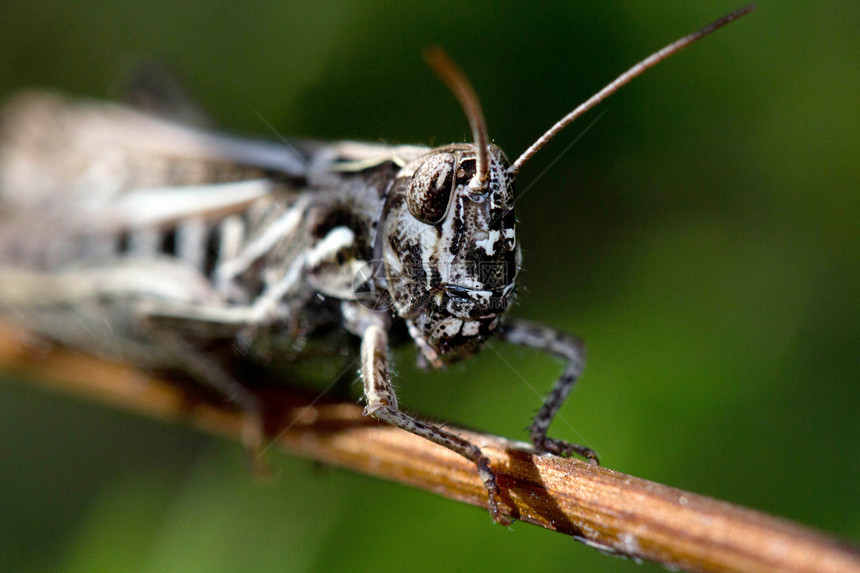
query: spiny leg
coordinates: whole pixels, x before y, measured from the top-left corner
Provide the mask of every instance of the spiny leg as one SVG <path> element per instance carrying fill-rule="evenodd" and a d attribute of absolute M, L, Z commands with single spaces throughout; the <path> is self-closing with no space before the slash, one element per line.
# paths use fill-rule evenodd
<path fill-rule="evenodd" d="M 388 337 L 381 325 L 371 324 L 364 329 L 361 347 L 361 369 L 366 400 L 365 414 L 386 422 L 443 446 L 461 455 L 476 464 L 480 476 L 488 492 L 488 504 L 491 515 L 496 522 L 509 525 L 510 519 L 502 513 L 499 507 L 500 492 L 495 475 L 490 467 L 488 459 L 477 446 L 461 438 L 425 422 L 420 421 L 398 409 L 397 400 L 389 375 L 387 354 L 388 350 Z"/>
<path fill-rule="evenodd" d="M 585 351 L 581 341 L 577 338 L 565 332 L 539 324 L 517 320 L 511 320 L 506 322 L 500 331 L 502 338 L 508 342 L 546 351 L 568 361 L 562 376 L 557 381 L 529 427 L 530 438 L 532 443 L 537 449 L 559 455 L 577 454 L 588 459 L 589 463 L 599 464 L 597 454 L 590 448 L 547 437 L 548 429 L 582 372 L 585 361 Z"/>

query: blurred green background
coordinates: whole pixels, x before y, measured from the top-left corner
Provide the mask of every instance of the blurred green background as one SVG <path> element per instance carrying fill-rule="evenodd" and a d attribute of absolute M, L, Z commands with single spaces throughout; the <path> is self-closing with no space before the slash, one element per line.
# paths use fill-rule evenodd
<path fill-rule="evenodd" d="M 607 467 L 786 517 L 856 541 L 860 536 L 860 358 L 860 47 L 856 34 L 860 3 L 764 1 L 756 12 L 638 79 L 604 106 L 599 121 L 549 168 L 600 112 L 592 112 L 543 150 L 521 173 L 517 208 L 525 259 L 516 314 L 583 335 L 589 346 L 588 370 L 554 427 L 553 435 L 594 447 Z M 5 0 L 0 6 L 0 96 L 32 85 L 104 98 L 117 78 L 143 56 L 153 56 L 175 68 L 200 101 L 227 130 L 272 137 L 257 112 L 284 134 L 318 138 L 437 144 L 468 139 L 468 125 L 454 99 L 421 61 L 421 48 L 434 43 L 445 47 L 467 72 L 483 102 L 492 138 L 513 158 L 560 117 L 644 55 L 739 6 L 737 2 L 547 2 L 530 6 L 510 1 L 413 3 L 360 0 L 337 2 L 62 2 Z M 273 456 L 282 478 L 273 487 L 256 483 L 245 471 L 238 446 L 4 379 L 0 396 L 0 571 L 447 571 L 495 570 L 660 571 L 606 556 L 562 536 L 520 523 L 508 529 L 492 524 L 486 512 L 384 482 L 284 456 Z M 411 347 L 396 352 L 399 393 L 405 407 L 520 439 L 540 400 L 530 387 L 547 392 L 561 367 L 545 355 L 496 343 L 526 384 L 490 350 L 443 373 L 416 371 Z"/>

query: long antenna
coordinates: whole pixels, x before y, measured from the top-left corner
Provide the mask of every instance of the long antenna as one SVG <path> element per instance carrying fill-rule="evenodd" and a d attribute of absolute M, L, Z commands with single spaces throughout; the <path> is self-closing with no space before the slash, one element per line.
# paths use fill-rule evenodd
<path fill-rule="evenodd" d="M 476 162 L 476 174 L 470 182 L 470 188 L 476 191 L 486 190 L 489 171 L 489 137 L 483 113 L 475 91 L 462 71 L 439 46 L 430 46 L 424 52 L 424 59 L 454 94 L 460 103 L 468 119 L 471 128 L 477 155 Z"/>
<path fill-rule="evenodd" d="M 508 174 L 515 175 L 522 166 L 526 162 L 551 139 L 572 122 L 643 72 L 675 54 L 695 42 L 731 22 L 751 12 L 756 8 L 755 4 L 751 4 L 727 15 L 706 26 L 698 31 L 688 35 L 664 47 L 633 66 L 556 123 L 530 146 L 508 169 Z"/>

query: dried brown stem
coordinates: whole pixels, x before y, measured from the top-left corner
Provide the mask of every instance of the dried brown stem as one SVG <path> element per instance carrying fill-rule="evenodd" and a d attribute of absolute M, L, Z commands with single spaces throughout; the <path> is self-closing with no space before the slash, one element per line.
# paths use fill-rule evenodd
<path fill-rule="evenodd" d="M 497 472 L 507 512 L 519 520 L 564 533 L 602 550 L 694 571 L 723 571 L 860 572 L 860 552 L 857 548 L 783 520 L 754 511 L 577 461 L 533 454 L 526 445 L 495 436 L 457 429 L 457 433 L 481 446 Z M 355 404 L 322 400 L 312 404 L 314 396 L 292 388 L 277 388 L 262 393 L 267 407 L 267 431 L 281 450 L 430 491 L 449 498 L 485 508 L 487 495 L 473 464 L 443 448 L 392 427 L 365 418 Z M 125 366 L 62 350 L 54 350 L 35 356 L 12 330 L 0 328 L 0 369 L 67 391 L 158 418 L 190 423 L 206 431 L 237 439 L 242 429 L 239 416 L 230 409 L 199 398 L 172 381 L 156 378 Z"/>

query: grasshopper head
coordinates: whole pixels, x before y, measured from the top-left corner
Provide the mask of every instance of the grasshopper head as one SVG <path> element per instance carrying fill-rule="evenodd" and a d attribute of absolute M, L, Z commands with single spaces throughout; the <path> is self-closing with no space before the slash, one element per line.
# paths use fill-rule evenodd
<path fill-rule="evenodd" d="M 483 338 L 492 334 L 512 299 L 519 260 L 514 224 L 512 177 L 508 173 L 508 161 L 498 147 L 490 144 L 487 156 L 488 170 L 482 185 L 475 185 L 478 157 L 473 144 L 455 144 L 431 150 L 428 154 L 404 166 L 390 192 L 383 231 L 382 250 L 386 280 L 394 308 L 398 315 L 407 320 L 411 332 L 431 362 L 455 360 L 474 352 Z"/>

